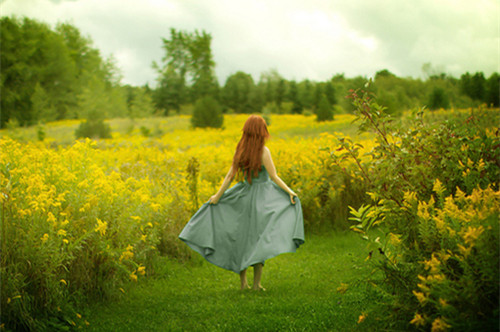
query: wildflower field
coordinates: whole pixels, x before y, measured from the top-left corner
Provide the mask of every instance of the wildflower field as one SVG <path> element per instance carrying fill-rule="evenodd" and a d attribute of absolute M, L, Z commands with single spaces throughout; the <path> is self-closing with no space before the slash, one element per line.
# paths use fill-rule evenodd
<path fill-rule="evenodd" d="M 379 307 L 389 313 L 380 318 L 376 311 L 367 314 L 367 319 L 385 320 L 386 325 L 396 328 L 418 328 L 442 331 L 453 327 L 462 328 L 494 326 L 498 319 L 498 249 L 500 154 L 499 111 L 487 109 L 437 111 L 425 116 L 415 114 L 393 121 L 368 99 L 354 96 L 358 102 L 356 115 L 336 115 L 334 121 L 317 123 L 313 117 L 300 115 L 271 115 L 268 119 L 271 138 L 268 144 L 280 177 L 297 192 L 303 205 L 306 232 L 318 234 L 326 230 L 353 230 L 360 234 L 359 243 L 371 250 L 366 262 L 385 274 L 384 283 L 375 287 L 385 290 L 384 302 Z M 190 129 L 188 116 L 135 120 L 110 120 L 114 138 L 102 140 L 72 140 L 76 121 L 49 123 L 43 127 L 0 132 L 1 248 L 1 327 L 16 330 L 36 330 L 84 327 L 88 322 L 78 310 L 82 302 L 106 299 L 126 284 L 158 273 L 157 257 L 166 256 L 183 261 L 191 259 L 191 252 L 176 237 L 195 210 L 217 191 L 229 167 L 246 115 L 225 115 L 223 129 Z M 374 227 L 387 236 L 373 238 Z"/>

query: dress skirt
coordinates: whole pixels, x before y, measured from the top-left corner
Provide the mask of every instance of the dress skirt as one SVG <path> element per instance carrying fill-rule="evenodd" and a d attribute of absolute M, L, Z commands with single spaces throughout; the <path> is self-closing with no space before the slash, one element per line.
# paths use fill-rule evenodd
<path fill-rule="evenodd" d="M 252 179 L 252 185 L 246 181 L 239 182 L 224 193 L 217 204 L 204 203 L 186 225 L 178 237 L 211 263 L 222 268 L 238 273 L 252 265 L 259 263 L 283 253 L 295 252 L 298 247 L 304 243 L 304 230 L 302 210 L 300 200 L 295 196 L 295 204 L 291 204 L 289 195 L 270 179 L 266 170 L 263 166 L 258 177 Z"/>

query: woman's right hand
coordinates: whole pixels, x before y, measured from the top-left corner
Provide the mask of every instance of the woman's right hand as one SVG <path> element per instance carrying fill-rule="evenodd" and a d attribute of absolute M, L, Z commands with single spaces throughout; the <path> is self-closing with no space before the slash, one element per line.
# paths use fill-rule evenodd
<path fill-rule="evenodd" d="M 216 193 L 215 195 L 211 196 L 210 200 L 209 198 L 209 203 L 212 204 L 217 204 L 220 198 L 219 198 Z"/>
<path fill-rule="evenodd" d="M 295 204 L 296 202 L 294 198 L 299 196 L 295 193 L 291 193 L 289 194 L 290 198 L 292 204 Z"/>

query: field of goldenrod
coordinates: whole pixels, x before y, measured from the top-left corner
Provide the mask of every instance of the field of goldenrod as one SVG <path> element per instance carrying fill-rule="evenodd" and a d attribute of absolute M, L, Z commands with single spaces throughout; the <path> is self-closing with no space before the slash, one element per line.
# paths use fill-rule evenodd
<path fill-rule="evenodd" d="M 81 293 L 99 297 L 104 295 L 124 278 L 134 280 L 151 271 L 151 262 L 157 254 L 165 254 L 175 257 L 184 257 L 190 254 L 176 237 L 195 210 L 216 192 L 230 166 L 233 153 L 247 115 L 233 115 L 225 117 L 225 129 L 171 129 L 163 135 L 151 138 L 138 134 L 127 135 L 116 133 L 112 139 L 99 141 L 87 140 L 75 141 L 71 144 L 59 145 L 49 136 L 44 142 L 12 140 L 6 134 L 0 141 L 0 182 L 2 205 L 2 306 L 5 314 L 20 315 L 43 308 L 44 312 L 57 314 L 73 294 Z M 302 197 L 307 227 L 311 228 L 320 224 L 318 211 L 326 200 L 318 195 L 318 190 L 328 185 L 323 175 L 325 152 L 320 149 L 332 144 L 335 133 L 320 133 L 333 128 L 347 128 L 354 117 L 349 115 L 341 115 L 327 126 L 315 122 L 313 117 L 280 115 L 272 117 L 270 129 L 272 137 L 268 143 L 280 176 Z M 326 187 L 327 195 L 343 189 Z M 194 162 L 198 169 L 188 171 L 188 164 Z M 184 120 L 180 116 L 171 121 Z M 57 123 L 48 126 L 62 127 Z M 300 135 L 305 131 L 314 134 Z"/>
<path fill-rule="evenodd" d="M 63 129 L 77 124 L 73 121 L 48 124 L 46 130 L 56 130 L 58 139 L 48 134 L 44 141 L 9 138 L 8 132 L 0 140 L 0 167 L 2 280 L 1 289 L 2 320 L 18 327 L 46 328 L 44 318 L 56 317 L 73 325 L 82 324 L 74 320 L 80 298 L 104 298 L 126 280 L 135 281 L 145 275 L 155 273 L 155 258 L 164 255 L 184 259 L 191 254 L 177 238 L 181 229 L 200 205 L 216 192 L 230 166 L 233 153 L 247 115 L 225 115 L 224 129 L 189 129 L 189 118 L 182 116 L 154 120 L 157 133 L 149 138 L 136 130 L 114 131 L 112 139 L 72 141 L 66 137 L 74 132 Z M 357 158 L 343 158 L 338 139 L 355 132 L 351 124 L 354 115 L 337 115 L 335 121 L 318 124 L 313 117 L 294 115 L 272 115 L 270 127 L 271 138 L 268 143 L 279 175 L 301 198 L 307 231 L 317 231 L 325 227 L 347 228 L 348 206 L 358 207 L 369 201 L 366 182 L 354 162 L 369 166 L 371 159 L 365 153 L 373 151 L 379 143 L 372 135 L 358 135 L 352 140 L 363 145 L 356 147 Z M 424 225 L 430 220 L 433 234 L 422 230 L 422 241 L 448 241 L 458 235 L 462 241 L 453 240 L 457 255 L 470 257 L 473 246 L 489 229 L 480 226 L 482 216 L 475 224 L 455 223 L 449 214 L 454 205 L 443 198 L 443 205 L 433 207 L 432 202 L 413 197 L 409 202 Z M 498 192 L 484 186 L 468 196 L 454 198 L 464 215 L 483 211 L 481 207 L 467 212 L 466 206 L 474 206 L 486 194 L 493 207 L 486 214 L 498 213 Z M 436 259 L 443 261 L 438 245 L 425 264 L 430 266 L 428 274 L 421 274 L 422 282 L 414 293 L 417 299 L 432 293 L 428 285 L 437 274 Z M 483 170 L 478 158 L 470 164 L 457 167 L 464 179 Z M 400 246 L 400 234 L 393 233 L 387 245 Z M 64 145 L 57 141 L 66 132 Z M 488 131 L 490 141 L 498 134 Z M 446 229 L 454 230 L 442 240 Z M 376 164 L 366 168 L 376 170 Z"/>

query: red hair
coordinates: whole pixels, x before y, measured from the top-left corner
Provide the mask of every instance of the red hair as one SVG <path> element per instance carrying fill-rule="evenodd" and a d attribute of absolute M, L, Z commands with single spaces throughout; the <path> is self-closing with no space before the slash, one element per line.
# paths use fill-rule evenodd
<path fill-rule="evenodd" d="M 238 143 L 236 149 L 233 159 L 233 170 L 234 174 L 241 172 L 247 179 L 251 185 L 252 174 L 257 177 L 262 165 L 262 155 L 265 142 L 270 136 L 268 131 L 266 121 L 260 116 L 251 114 L 244 124 L 242 137 Z"/>

